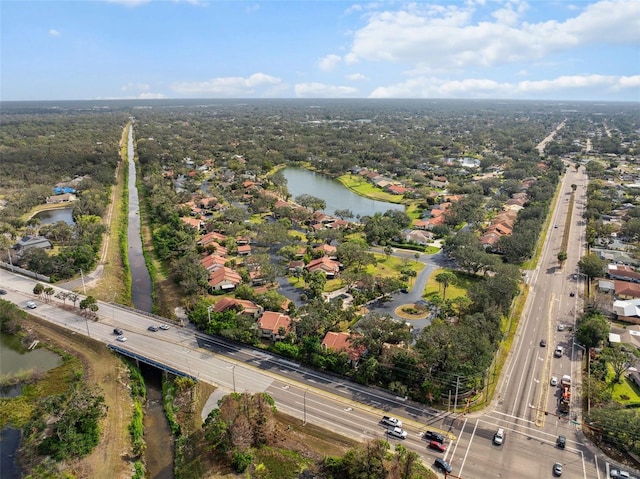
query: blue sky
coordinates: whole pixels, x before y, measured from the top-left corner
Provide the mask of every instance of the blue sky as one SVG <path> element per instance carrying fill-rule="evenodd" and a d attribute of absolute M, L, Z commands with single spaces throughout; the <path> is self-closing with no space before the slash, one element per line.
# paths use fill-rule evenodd
<path fill-rule="evenodd" d="M 0 100 L 19 100 L 199 98 L 458 98 L 640 101 L 640 0 L 483 0 L 377 1 L 365 2 L 286 0 L 281 1 L 133 0 L 39 1 L 25 0 L 0 0 Z"/>

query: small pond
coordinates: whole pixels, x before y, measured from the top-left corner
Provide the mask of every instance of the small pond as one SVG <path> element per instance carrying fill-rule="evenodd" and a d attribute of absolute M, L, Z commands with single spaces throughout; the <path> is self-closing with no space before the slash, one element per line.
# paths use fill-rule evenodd
<path fill-rule="evenodd" d="M 74 224 L 72 213 L 72 208 L 60 208 L 54 209 L 41 211 L 35 214 L 35 217 L 39 218 L 42 225 L 49 224 L 54 224 L 61 221 L 66 223 L 70 225 Z"/>

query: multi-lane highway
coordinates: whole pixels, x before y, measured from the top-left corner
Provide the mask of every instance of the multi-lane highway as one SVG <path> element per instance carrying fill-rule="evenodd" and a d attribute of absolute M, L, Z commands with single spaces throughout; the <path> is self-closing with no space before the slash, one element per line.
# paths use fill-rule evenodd
<path fill-rule="evenodd" d="M 604 461 L 596 457 L 585 443 L 578 426 L 582 417 L 579 398 L 582 380 L 580 372 L 581 349 L 574 345 L 572 327 L 558 331 L 558 324 L 573 326 L 582 301 L 583 284 L 577 269 L 577 262 L 583 254 L 584 232 L 582 213 L 586 199 L 586 176 L 582 168 L 578 172 L 571 166 L 564 177 L 549 227 L 538 267 L 527 272 L 528 297 L 515 340 L 493 401 L 483 413 L 467 416 L 440 412 L 382 391 L 366 388 L 338 378 L 310 371 L 296 364 L 253 349 L 206 337 L 187 327 L 152 332 L 146 328 L 159 321 L 139 312 L 104 303 L 99 304 L 99 322 L 88 321 L 71 311 L 61 308 L 58 299 L 48 304 L 37 300 L 38 307 L 30 313 L 106 343 L 115 343 L 114 327 L 123 328 L 127 341 L 118 345 L 231 391 L 266 391 L 273 397 L 280 411 L 356 439 L 385 438 L 385 428 L 378 423 L 384 412 L 402 418 L 409 437 L 402 442 L 430 464 L 437 457 L 445 457 L 453 466 L 453 475 L 467 479 L 496 477 L 551 478 L 553 463 L 563 463 L 565 478 L 605 478 Z M 2 275 L 3 286 L 9 293 L 2 297 L 24 307 L 32 298 L 35 281 L 4 271 Z M 558 411 L 558 387 L 549 385 L 550 376 L 571 375 L 573 394 L 570 412 L 565 415 Z M 447 452 L 441 453 L 428 449 L 422 435 L 428 430 L 437 430 L 447 435 Z M 560 266 L 557 257 L 564 235 L 568 235 L 567 260 Z M 498 427 L 504 428 L 506 435 L 502 445 L 495 445 L 491 439 Z M 555 445 L 558 435 L 567 437 L 567 445 L 563 450 Z M 564 347 L 562 357 L 554 357 L 553 351 L 558 344 Z M 546 348 L 540 346 L 541 338 L 547 342 Z M 400 440 L 387 438 L 392 443 Z"/>

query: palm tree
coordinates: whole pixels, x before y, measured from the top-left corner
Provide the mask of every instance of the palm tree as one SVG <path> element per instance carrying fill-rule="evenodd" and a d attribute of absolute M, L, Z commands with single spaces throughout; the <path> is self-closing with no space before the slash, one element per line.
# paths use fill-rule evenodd
<path fill-rule="evenodd" d="M 456 277 L 454 273 L 448 271 L 444 271 L 436 275 L 435 279 L 443 288 L 443 300 L 447 299 L 446 298 L 446 290 L 449 285 L 455 283 Z"/>

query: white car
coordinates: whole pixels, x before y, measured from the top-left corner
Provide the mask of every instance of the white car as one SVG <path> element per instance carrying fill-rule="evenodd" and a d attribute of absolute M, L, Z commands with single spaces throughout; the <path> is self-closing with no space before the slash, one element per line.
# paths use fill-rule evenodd
<path fill-rule="evenodd" d="M 395 428 L 390 428 L 387 430 L 387 434 L 392 437 L 394 437 L 398 439 L 405 439 L 407 436 L 407 432 L 403 429 L 399 427 L 393 427 Z"/>
<path fill-rule="evenodd" d="M 556 376 L 552 376 L 550 381 L 550 385 L 553 386 L 557 386 L 558 382 L 558 378 Z"/>
<path fill-rule="evenodd" d="M 33 301 L 28 301 L 26 304 L 27 308 L 31 309 L 35 309 L 37 308 L 37 304 Z"/>
<path fill-rule="evenodd" d="M 562 357 L 564 352 L 564 348 L 561 346 L 557 346 L 554 352 L 554 356 L 557 357 Z"/>
<path fill-rule="evenodd" d="M 117 337 L 117 341 L 122 342 L 126 342 L 127 340 L 127 338 L 123 335 L 121 335 Z"/>
<path fill-rule="evenodd" d="M 383 416 L 381 423 L 388 426 L 401 428 L 403 424 L 402 425 L 402 421 L 394 417 L 387 416 Z"/>
<path fill-rule="evenodd" d="M 158 327 L 162 330 L 166 330 L 170 329 L 170 326 L 169 326 L 165 324 L 162 324 Z"/>

